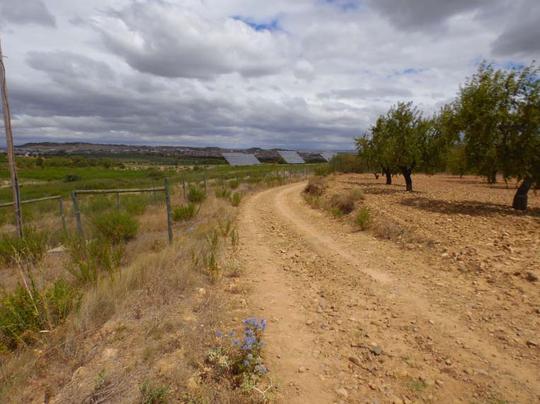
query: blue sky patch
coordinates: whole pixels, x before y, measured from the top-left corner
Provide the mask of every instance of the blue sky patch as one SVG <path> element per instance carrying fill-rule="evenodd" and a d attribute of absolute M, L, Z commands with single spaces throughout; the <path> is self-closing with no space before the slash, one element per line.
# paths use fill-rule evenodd
<path fill-rule="evenodd" d="M 234 16 L 231 18 L 242 22 L 249 26 L 256 31 L 268 31 L 272 32 L 281 30 L 278 17 L 266 22 L 259 22 L 252 19 L 248 17 L 238 16 Z"/>

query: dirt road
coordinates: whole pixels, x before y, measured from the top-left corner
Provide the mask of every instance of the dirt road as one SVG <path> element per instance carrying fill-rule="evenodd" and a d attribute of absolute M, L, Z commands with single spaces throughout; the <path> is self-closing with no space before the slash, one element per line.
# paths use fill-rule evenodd
<path fill-rule="evenodd" d="M 308 207 L 301 195 L 304 184 L 293 184 L 265 191 L 250 197 L 242 207 L 239 226 L 241 243 L 240 258 L 249 286 L 249 306 L 253 314 L 268 319 L 265 354 L 273 383 L 278 385 L 277 401 L 291 403 L 374 402 L 386 403 L 417 402 L 538 402 L 540 398 L 540 364 L 538 347 L 533 344 L 516 350 L 500 339 L 492 327 L 495 322 L 475 320 L 467 311 L 467 307 L 479 305 L 495 312 L 505 309 L 495 291 L 464 285 L 447 272 L 435 272 L 421 255 L 378 240 L 364 233 L 351 231 L 324 214 Z"/>

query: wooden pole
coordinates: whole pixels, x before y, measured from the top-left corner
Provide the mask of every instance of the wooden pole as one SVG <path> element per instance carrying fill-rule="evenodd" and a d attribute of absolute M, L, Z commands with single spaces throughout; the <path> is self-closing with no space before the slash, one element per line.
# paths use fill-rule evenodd
<path fill-rule="evenodd" d="M 59 209 L 62 222 L 63 228 L 64 233 L 67 233 L 67 228 L 65 216 L 64 211 L 63 201 L 61 197 L 59 200 Z"/>
<path fill-rule="evenodd" d="M 55 200 L 61 199 L 61 196 L 53 196 L 49 197 L 45 197 L 34 199 L 25 200 L 21 200 L 20 203 L 22 205 L 35 203 L 44 201 Z M 10 202 L 8 203 L 4 203 L 0 204 L 0 208 L 9 207 L 10 207 L 14 206 L 14 202 Z"/>
<path fill-rule="evenodd" d="M 81 218 L 81 214 L 78 202 L 77 193 L 72 191 L 71 195 L 73 204 L 73 209 L 76 220 L 77 229 L 80 237 L 84 240 L 84 235 Z"/>
<path fill-rule="evenodd" d="M 13 135 L 12 132 L 10 110 L 8 100 L 8 94 L 6 81 L 5 66 L 3 60 L 3 54 L 0 40 L 0 86 L 3 108 L 3 114 L 6 136 L 6 144 L 8 159 L 14 203 L 16 220 L 16 227 L 18 236 L 22 238 L 23 234 L 22 214 L 20 202 L 20 193 L 15 159 Z"/>
<path fill-rule="evenodd" d="M 135 193 L 139 193 L 146 192 L 144 193 L 153 192 L 151 193 L 160 192 L 164 192 L 163 186 L 158 188 L 145 188 L 123 189 L 107 189 L 85 190 L 75 190 L 74 192 L 79 195 L 80 194 L 86 194 L 90 195 L 105 194 L 122 193 L 120 194 Z"/>
<path fill-rule="evenodd" d="M 168 180 L 166 177 L 164 180 L 165 196 L 165 198 L 167 214 L 167 219 L 168 235 L 169 243 L 172 244 L 173 240 L 172 218 L 171 200 L 170 196 L 170 192 Z"/>

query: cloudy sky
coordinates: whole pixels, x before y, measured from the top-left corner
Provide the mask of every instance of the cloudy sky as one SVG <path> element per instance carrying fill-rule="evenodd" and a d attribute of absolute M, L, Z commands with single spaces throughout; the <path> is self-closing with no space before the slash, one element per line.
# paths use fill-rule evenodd
<path fill-rule="evenodd" d="M 0 0 L 0 28 L 6 64 L 16 144 L 32 141 L 85 141 L 89 142 L 243 147 L 247 146 L 334 149 L 352 148 L 353 138 L 371 126 L 377 116 L 398 100 L 413 101 L 429 114 L 455 95 L 460 85 L 484 59 L 503 67 L 527 64 L 540 56 L 540 0 L 145 0 Z"/>

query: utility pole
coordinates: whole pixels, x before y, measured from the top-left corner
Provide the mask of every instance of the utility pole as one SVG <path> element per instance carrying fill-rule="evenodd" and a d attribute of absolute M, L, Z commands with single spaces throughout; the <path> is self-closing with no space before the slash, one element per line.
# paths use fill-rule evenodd
<path fill-rule="evenodd" d="M 23 237 L 22 218 L 19 186 L 15 158 L 13 137 L 11 123 L 11 118 L 8 100 L 8 94 L 6 80 L 6 74 L 0 38 L 0 88 L 2 100 L 3 115 L 6 135 L 6 144 L 11 181 L 15 211 L 17 232 L 19 237 Z"/>

